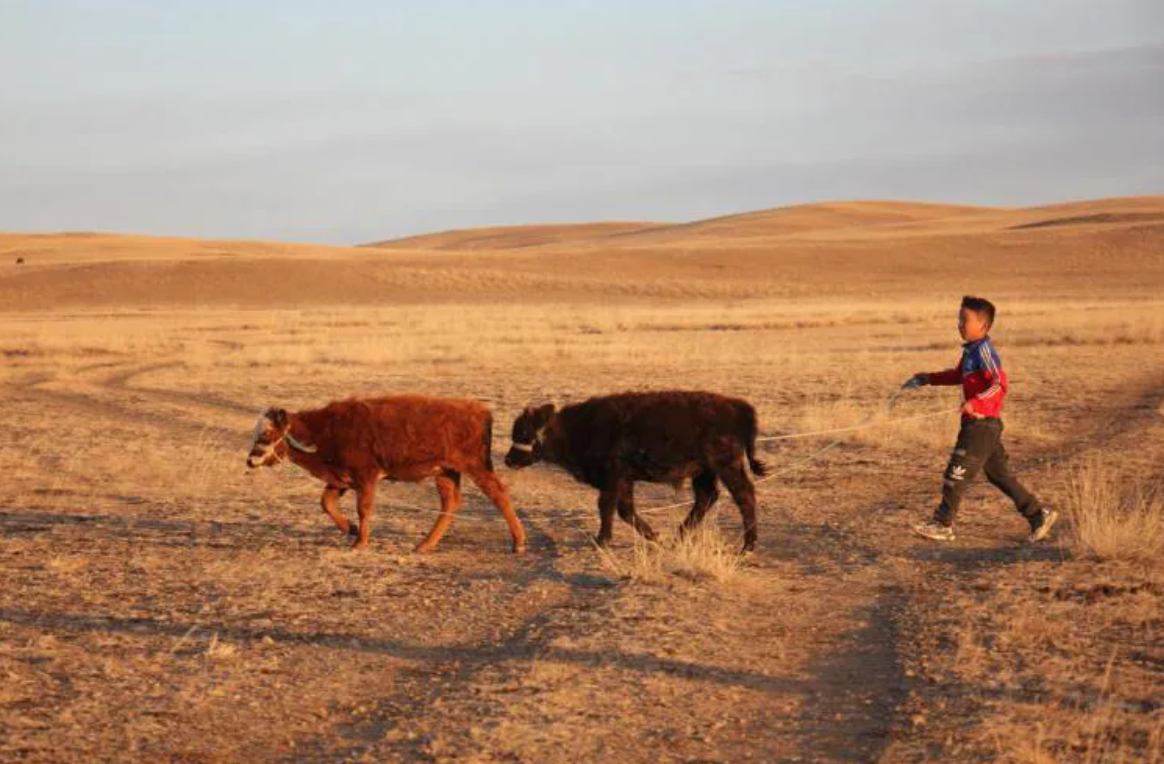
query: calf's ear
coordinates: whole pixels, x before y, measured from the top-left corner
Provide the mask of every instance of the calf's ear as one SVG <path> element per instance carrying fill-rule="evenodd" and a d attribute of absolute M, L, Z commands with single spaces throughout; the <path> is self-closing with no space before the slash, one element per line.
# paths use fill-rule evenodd
<path fill-rule="evenodd" d="M 538 428 L 546 424 L 554 413 L 556 409 L 555 405 L 551 403 L 550 404 L 546 404 L 538 408 L 535 413 L 535 418 Z"/>
<path fill-rule="evenodd" d="M 275 426 L 276 427 L 281 429 L 287 426 L 288 419 L 288 415 L 286 410 L 280 408 L 274 410 L 272 416 L 272 421 Z"/>

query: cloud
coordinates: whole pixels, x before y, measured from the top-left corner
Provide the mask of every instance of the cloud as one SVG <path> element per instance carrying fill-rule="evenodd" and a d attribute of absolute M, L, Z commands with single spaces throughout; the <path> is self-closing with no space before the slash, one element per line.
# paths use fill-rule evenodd
<path fill-rule="evenodd" d="M 157 233 L 356 242 L 461 225 L 601 219 L 684 219 L 829 198 L 900 198 L 1005 204 L 1164 191 L 1164 45 L 1002 59 L 869 76 L 816 65 L 722 70 L 694 78 L 619 82 L 585 99 L 572 92 L 549 92 L 539 99 L 521 91 L 424 93 L 420 85 L 394 94 L 358 90 L 314 91 L 276 96 L 238 94 L 203 99 L 144 95 L 9 111 L 0 122 L 0 228 L 128 230 Z"/>

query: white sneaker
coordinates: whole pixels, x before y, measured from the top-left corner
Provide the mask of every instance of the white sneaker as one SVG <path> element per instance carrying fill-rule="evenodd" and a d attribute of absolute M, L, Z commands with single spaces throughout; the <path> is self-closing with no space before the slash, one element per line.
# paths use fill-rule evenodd
<path fill-rule="evenodd" d="M 1043 509 L 1038 524 L 1033 526 L 1030 533 L 1027 538 L 1027 543 L 1035 543 L 1046 538 L 1058 517 L 1058 513 L 1053 510 Z"/>
<path fill-rule="evenodd" d="M 940 541 L 951 541 L 955 539 L 955 535 L 952 526 L 945 526 L 932 520 L 927 522 L 912 526 L 912 531 L 918 535 L 928 539 Z"/>

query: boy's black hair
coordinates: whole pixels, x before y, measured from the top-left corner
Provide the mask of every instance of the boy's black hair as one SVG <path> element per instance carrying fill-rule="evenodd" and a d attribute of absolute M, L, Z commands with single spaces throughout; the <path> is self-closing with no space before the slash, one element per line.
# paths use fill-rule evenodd
<path fill-rule="evenodd" d="M 988 330 L 993 324 L 996 311 L 995 306 L 988 299 L 967 295 L 962 298 L 961 308 L 968 309 L 985 316 Z"/>

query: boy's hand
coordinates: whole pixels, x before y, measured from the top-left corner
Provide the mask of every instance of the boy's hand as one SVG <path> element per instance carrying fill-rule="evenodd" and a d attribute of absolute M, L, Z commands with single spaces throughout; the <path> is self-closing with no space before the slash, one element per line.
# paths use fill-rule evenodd
<path fill-rule="evenodd" d="M 973 400 L 969 400 L 963 404 L 962 409 L 963 414 L 977 419 L 984 418 L 984 416 L 975 410 L 973 404 Z"/>
<path fill-rule="evenodd" d="M 902 386 L 903 389 L 913 389 L 927 384 L 928 379 L 928 375 L 924 373 L 917 373 L 905 382 Z"/>

